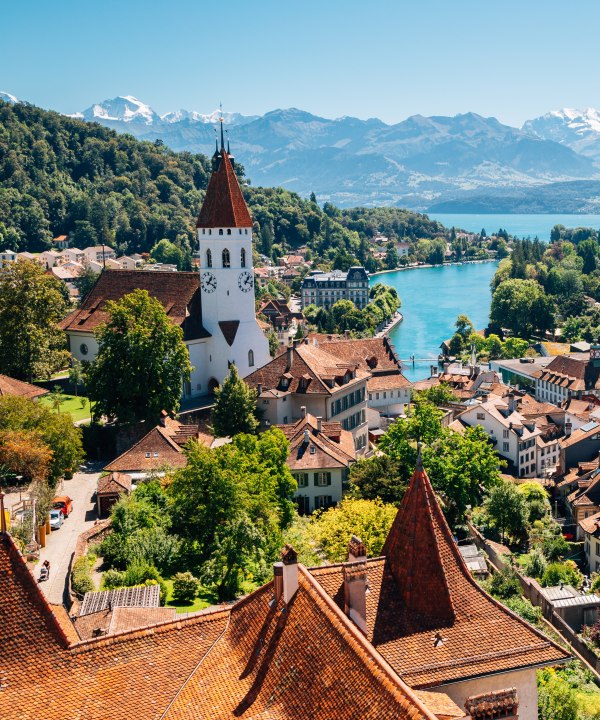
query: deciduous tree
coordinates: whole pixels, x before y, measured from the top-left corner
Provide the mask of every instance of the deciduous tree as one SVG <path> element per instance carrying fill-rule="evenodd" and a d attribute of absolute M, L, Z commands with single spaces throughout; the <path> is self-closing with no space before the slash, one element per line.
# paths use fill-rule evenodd
<path fill-rule="evenodd" d="M 90 398 L 94 401 L 94 417 L 98 419 L 104 415 L 121 423 L 130 423 L 142 420 L 156 422 L 162 410 L 173 412 L 179 408 L 183 382 L 189 380 L 191 367 L 181 328 L 171 322 L 160 302 L 141 289 L 137 289 L 117 301 L 105 304 L 109 319 L 97 329 L 96 334 L 99 345 L 98 355 L 89 370 L 88 385 Z"/>
<path fill-rule="evenodd" d="M 239 375 L 236 367 L 232 364 L 229 374 L 225 379 L 220 387 L 215 390 L 215 403 L 212 413 L 212 421 L 214 433 L 219 437 L 233 436 L 239 433 L 254 433 L 259 425 L 256 416 L 256 391 L 250 388 Z"/>

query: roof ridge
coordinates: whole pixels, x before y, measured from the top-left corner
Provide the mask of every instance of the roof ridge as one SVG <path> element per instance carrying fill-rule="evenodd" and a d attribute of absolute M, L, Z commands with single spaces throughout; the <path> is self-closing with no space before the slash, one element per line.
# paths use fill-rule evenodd
<path fill-rule="evenodd" d="M 329 612 L 343 625 L 347 635 L 347 641 L 350 637 L 354 643 L 359 646 L 361 653 L 366 655 L 378 665 L 387 683 L 393 686 L 389 689 L 399 696 L 402 702 L 411 701 L 425 717 L 431 720 L 437 720 L 436 716 L 394 670 L 392 667 L 330 597 L 304 565 L 299 562 L 298 570 L 310 588 L 326 606 Z"/>

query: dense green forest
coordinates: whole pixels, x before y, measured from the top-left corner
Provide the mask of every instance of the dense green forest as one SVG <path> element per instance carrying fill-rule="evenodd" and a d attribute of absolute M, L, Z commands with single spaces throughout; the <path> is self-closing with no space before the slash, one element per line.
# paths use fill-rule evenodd
<path fill-rule="evenodd" d="M 600 268 L 600 248 L 598 232 L 592 228 L 581 228 L 568 229 L 560 224 L 553 228 L 549 245 L 536 240 L 514 240 L 511 256 L 500 263 L 492 282 L 491 328 L 495 333 L 504 328 L 521 338 L 542 337 L 546 331 L 561 328 L 563 339 L 568 341 L 585 340 L 590 341 L 600 337 Z"/>
<path fill-rule="evenodd" d="M 194 248 L 194 226 L 210 173 L 210 161 L 205 155 L 171 151 L 160 142 L 143 142 L 100 126 L 73 119 L 23 103 L 10 104 L 0 101 L 0 248 L 38 252 L 50 247 L 53 236 L 69 233 L 75 246 L 84 247 L 104 242 L 114 247 L 118 253 L 148 252 L 165 237 L 178 246 L 187 257 Z M 281 188 L 254 188 L 245 180 L 242 166 L 236 168 L 254 218 L 258 251 L 276 261 L 284 253 L 307 244 L 314 260 L 343 270 L 358 261 L 374 271 L 382 264 L 370 255 L 368 238 L 382 232 L 390 238 L 422 243 L 421 252 L 433 252 L 425 243 L 450 237 L 441 224 L 415 212 L 391 208 L 341 210 L 326 202 L 322 209 L 314 197 L 308 200 Z M 389 261 L 394 267 L 397 261 L 391 248 Z"/>

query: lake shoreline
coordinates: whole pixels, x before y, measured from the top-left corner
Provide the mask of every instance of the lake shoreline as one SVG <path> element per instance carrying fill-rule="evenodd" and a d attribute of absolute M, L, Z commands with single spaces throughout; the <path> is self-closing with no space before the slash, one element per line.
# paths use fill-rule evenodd
<path fill-rule="evenodd" d="M 493 262 L 499 262 L 497 259 L 489 258 L 488 259 L 474 260 L 446 263 L 433 265 L 431 264 L 425 264 L 397 267 L 399 268 L 378 271 L 373 273 L 369 273 L 369 277 L 373 277 L 386 274 L 409 270 L 426 269 L 450 267 L 464 265 L 479 264 Z"/>

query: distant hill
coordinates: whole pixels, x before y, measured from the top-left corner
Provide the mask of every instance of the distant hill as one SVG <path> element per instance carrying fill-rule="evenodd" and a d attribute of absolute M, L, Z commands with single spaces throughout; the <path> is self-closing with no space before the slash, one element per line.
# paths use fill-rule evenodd
<path fill-rule="evenodd" d="M 14 99 L 0 100 L 0 250 L 40 251 L 49 247 L 54 236 L 68 233 L 75 245 L 83 248 L 105 242 L 120 253 L 148 252 L 164 237 L 179 247 L 189 265 L 191 253 L 197 248 L 195 225 L 211 170 L 210 160 L 204 155 L 173 151 L 162 144 L 141 141 L 103 126 L 40 109 Z M 446 236 L 444 226 L 420 214 L 396 208 L 353 209 L 341 210 L 329 203 L 322 206 L 285 189 L 246 186 L 242 166 L 235 164 L 253 216 L 257 249 L 275 261 L 290 249 L 306 244 L 318 260 L 342 268 L 360 261 L 374 270 L 380 267 L 370 254 L 368 239 L 380 232 L 412 241 Z M 127 113 L 130 127 L 154 121 L 151 109 L 125 99 L 124 103 L 102 109 L 112 118 L 118 112 Z"/>

